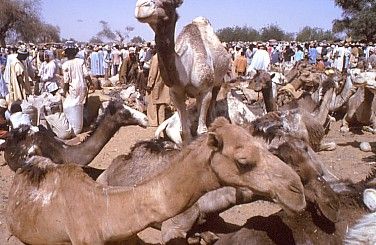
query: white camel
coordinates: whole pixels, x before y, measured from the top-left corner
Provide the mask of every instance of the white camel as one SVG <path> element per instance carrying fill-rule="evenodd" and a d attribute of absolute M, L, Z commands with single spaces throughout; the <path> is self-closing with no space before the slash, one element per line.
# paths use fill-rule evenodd
<path fill-rule="evenodd" d="M 176 22 L 178 17 L 176 10 L 183 2 L 183 0 L 138 0 L 136 5 L 135 16 L 141 23 L 148 23 L 155 33 L 155 39 L 160 71 L 165 84 L 170 87 L 170 93 L 171 99 L 177 110 L 181 119 L 182 129 L 182 135 L 184 142 L 188 142 L 191 137 L 190 132 L 187 111 L 185 102 L 187 96 L 196 98 L 197 102 L 197 108 L 199 112 L 197 133 L 200 134 L 207 132 L 207 119 L 211 120 L 212 112 L 220 86 L 228 70 L 231 58 L 229 54 L 216 36 L 212 27 L 207 19 L 203 17 L 199 17 L 193 20 L 193 22 L 184 27 L 177 39 L 176 44 L 174 38 Z"/>

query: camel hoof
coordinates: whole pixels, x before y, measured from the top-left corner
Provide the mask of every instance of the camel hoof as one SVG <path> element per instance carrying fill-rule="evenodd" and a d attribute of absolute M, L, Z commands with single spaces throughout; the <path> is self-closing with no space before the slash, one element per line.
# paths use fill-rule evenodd
<path fill-rule="evenodd" d="M 343 126 L 340 128 L 340 132 L 343 133 L 348 133 L 349 132 L 349 128 L 347 126 Z"/>
<path fill-rule="evenodd" d="M 361 143 L 360 144 L 360 150 L 364 152 L 370 152 L 372 151 L 371 144 L 370 146 L 369 142 L 363 142 Z"/>

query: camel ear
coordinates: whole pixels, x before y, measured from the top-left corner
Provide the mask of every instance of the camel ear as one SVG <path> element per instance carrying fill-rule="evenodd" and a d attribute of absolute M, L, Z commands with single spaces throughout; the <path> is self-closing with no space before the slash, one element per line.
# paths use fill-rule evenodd
<path fill-rule="evenodd" d="M 207 143 L 210 148 L 215 151 L 217 151 L 221 150 L 223 145 L 223 141 L 221 137 L 217 133 L 213 132 L 208 132 L 208 136 Z"/>

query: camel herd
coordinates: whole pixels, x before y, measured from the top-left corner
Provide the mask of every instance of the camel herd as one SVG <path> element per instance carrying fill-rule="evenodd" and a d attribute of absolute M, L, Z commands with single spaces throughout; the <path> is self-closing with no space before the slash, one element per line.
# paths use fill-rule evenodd
<path fill-rule="evenodd" d="M 27 244 L 107 244 L 117 242 L 133 243 L 138 233 L 148 227 L 160 228 L 163 244 L 186 244 L 193 230 L 198 231 L 202 244 L 376 244 L 376 212 L 376 196 L 376 168 L 365 179 L 355 183 L 348 180 L 342 180 L 333 175 L 319 159 L 316 152 L 336 149 L 336 142 L 323 142 L 333 116 L 341 110 L 345 114 L 341 130 L 345 131 L 354 123 L 363 123 L 371 131 L 375 130 L 373 105 L 375 72 L 355 69 L 344 75 L 336 71 L 320 72 L 304 62 L 299 62 L 283 76 L 258 70 L 253 77 L 234 80 L 225 85 L 221 84 L 228 70 L 229 58 L 206 18 L 199 17 L 183 29 L 175 44 L 174 34 L 177 17 L 176 9 L 182 4 L 183 0 L 137 0 L 135 15 L 138 21 L 149 24 L 154 31 L 161 72 L 166 84 L 171 87 L 171 97 L 178 111 L 157 129 L 155 139 L 136 143 L 129 154 L 116 156 L 105 171 L 89 167 L 90 163 L 121 126 L 132 125 L 147 126 L 147 116 L 117 101 L 104 102 L 103 113 L 97 118 L 97 126 L 87 140 L 77 145 L 64 144 L 42 126 L 37 129 L 24 126 L 12 131 L 7 141 L 4 156 L 9 167 L 16 172 L 9 194 L 7 213 L 7 226 L 12 235 Z M 263 200 L 276 203 L 283 210 L 266 217 L 254 216 L 239 230 L 220 225 L 217 218 L 219 213 L 235 205 L 253 202 Z M 245 87 L 261 92 L 266 113 L 250 109 L 243 101 L 242 96 L 247 97 Z M 196 97 L 196 107 L 187 110 L 185 103 L 186 96 Z M 224 95 L 221 101 L 216 99 L 221 89 Z M 274 77 L 283 78 L 285 82 L 273 82 Z M 222 229 L 227 229 L 226 235 L 217 235 Z M 216 223 L 216 230 L 212 230 L 211 219 Z M 164 130 L 167 137 L 161 140 L 160 135 Z"/>

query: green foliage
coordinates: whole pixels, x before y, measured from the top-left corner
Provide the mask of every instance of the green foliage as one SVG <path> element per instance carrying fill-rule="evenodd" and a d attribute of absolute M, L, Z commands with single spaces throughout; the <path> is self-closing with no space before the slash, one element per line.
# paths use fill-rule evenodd
<path fill-rule="evenodd" d="M 137 36 L 133 37 L 130 41 L 132 43 L 138 44 L 143 43 L 146 41 L 141 37 L 139 36 Z"/>
<path fill-rule="evenodd" d="M 269 25 L 264 27 L 259 31 L 251 27 L 245 26 L 241 27 L 237 26 L 219 29 L 216 33 L 220 40 L 225 42 L 238 41 L 257 41 L 261 40 L 266 41 L 271 39 L 282 40 L 293 40 L 293 34 L 291 33 L 284 32 L 279 26 L 275 25 Z"/>
<path fill-rule="evenodd" d="M 250 27 L 246 26 L 241 27 L 237 26 L 233 27 L 228 27 L 220 29 L 216 33 L 220 40 L 225 42 L 238 41 L 254 41 L 259 40 L 259 35 L 258 31 Z"/>
<path fill-rule="evenodd" d="M 320 41 L 326 40 L 328 41 L 332 41 L 336 39 L 335 35 L 332 31 L 328 30 L 325 31 L 321 28 L 314 27 L 314 28 L 307 26 L 297 33 L 296 40 L 302 42 L 315 40 Z"/>
<path fill-rule="evenodd" d="M 271 24 L 267 26 L 262 28 L 260 32 L 260 39 L 263 41 L 267 41 L 271 39 L 280 40 L 284 40 L 289 41 L 293 40 L 293 38 L 292 34 L 289 34 L 282 30 L 278 25 L 274 24 Z"/>
<path fill-rule="evenodd" d="M 335 0 L 335 4 L 343 9 L 342 18 L 334 20 L 333 29 L 334 32 L 344 32 L 355 39 L 364 39 L 368 41 L 375 40 L 376 38 L 376 0 Z"/>
<path fill-rule="evenodd" d="M 47 24 L 40 19 L 40 0 L 0 0 L 0 45 L 5 46 L 5 38 L 10 38 L 15 41 L 20 39 L 27 42 L 52 42 L 60 40 L 60 31 L 58 27 Z"/>

